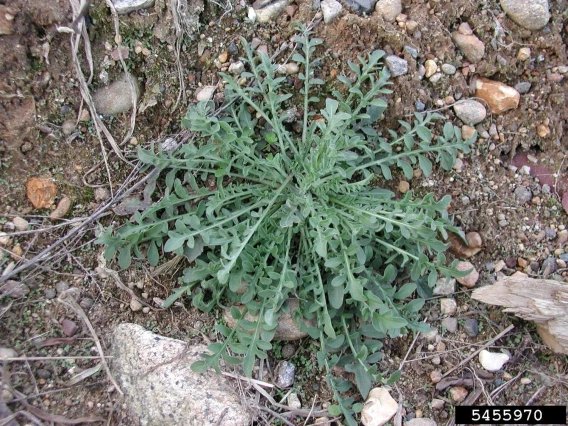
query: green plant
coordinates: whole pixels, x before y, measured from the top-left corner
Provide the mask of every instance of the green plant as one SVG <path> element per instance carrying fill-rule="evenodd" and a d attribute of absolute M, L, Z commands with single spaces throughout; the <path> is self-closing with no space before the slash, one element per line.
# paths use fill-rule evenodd
<path fill-rule="evenodd" d="M 446 122 L 441 135 L 435 136 L 427 126 L 442 117 L 434 114 L 416 115 L 412 124 L 401 121 L 402 135 L 389 129 L 386 137 L 379 134 L 374 126 L 388 105 L 380 96 L 387 93 L 388 71 L 379 64 L 385 52 L 377 51 L 348 65 L 356 77 L 354 82 L 339 76 L 347 92 L 334 91 L 317 118 L 313 109 L 321 101 L 312 92 L 324 82 L 314 76 L 313 55 L 320 42 L 305 31 L 295 38 L 301 52 L 292 56 L 303 68 L 301 98 L 303 111 L 301 136 L 288 128 L 291 93 L 286 93 L 285 77 L 276 75 L 278 67 L 264 54 L 256 55 L 242 38 L 250 71 L 241 75 L 257 83 L 242 88 L 232 76 L 224 74 L 226 107 L 219 115 L 213 114 L 211 103 L 202 102 L 192 106 L 182 124 L 199 136 L 198 143 L 184 145 L 175 153 L 138 149 L 139 160 L 163 170 L 165 187 L 162 198 L 116 231 L 108 227 L 96 241 L 106 244 L 105 256 L 108 260 L 117 255 L 120 267 L 129 267 L 133 254 L 157 266 L 162 252 L 186 256 L 192 263 L 179 279 L 180 285 L 166 301 L 168 306 L 183 295 L 204 312 L 229 305 L 237 324 L 233 329 L 219 323 L 216 327 L 225 340 L 208 346 L 211 353 L 191 367 L 200 371 L 212 367 L 218 370 L 221 358 L 228 364 L 242 364 L 245 373 L 250 377 L 255 360 L 267 357 L 281 313 L 288 310 L 288 298 L 299 298 L 299 308 L 293 314 L 304 330 L 319 343 L 318 361 L 325 370 L 338 405 L 330 406 L 331 415 L 344 414 L 348 424 L 355 424 L 354 414 L 362 407 L 343 395 L 353 384 L 330 373 L 335 364 L 354 374 L 356 385 L 362 396 L 366 397 L 373 383 L 386 381 L 377 370 L 382 340 L 387 334 L 394 337 L 409 330 L 424 330 L 424 325 L 418 322 L 418 313 L 424 302 L 421 298 L 409 300 L 414 292 L 434 285 L 440 272 L 447 276 L 460 276 L 454 266 L 446 267 L 445 244 L 438 239 L 447 237 L 447 231 L 458 232 L 448 216 L 449 195 L 437 201 L 432 193 L 416 200 L 411 191 L 398 200 L 391 191 L 378 187 L 381 178 L 390 179 L 393 167 L 410 179 L 416 166 L 429 176 L 434 160 L 450 171 L 459 149 L 466 153 L 472 140 L 463 142 L 459 129 Z M 257 320 L 245 319 L 246 312 L 252 314 Z M 305 320 L 313 320 L 317 326 L 306 325 Z M 239 309 L 232 304 L 239 302 L 245 309 Z"/>

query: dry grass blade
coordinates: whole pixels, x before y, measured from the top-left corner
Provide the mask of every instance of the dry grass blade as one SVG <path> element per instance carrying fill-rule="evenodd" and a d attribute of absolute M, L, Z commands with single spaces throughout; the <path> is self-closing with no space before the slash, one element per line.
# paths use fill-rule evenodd
<path fill-rule="evenodd" d="M 96 346 L 99 352 L 101 361 L 107 375 L 109 379 L 120 394 L 124 395 L 118 384 L 112 375 L 109 368 L 99 339 L 91 323 L 81 307 L 77 304 L 71 295 L 70 296 L 69 289 L 61 294 L 57 301 L 61 303 L 72 309 L 81 319 L 85 324 L 89 330 L 92 336 Z"/>
<path fill-rule="evenodd" d="M 72 377 L 65 385 L 72 386 L 88 378 L 97 373 L 101 370 L 102 366 L 102 362 L 93 367 L 85 370 Z"/>

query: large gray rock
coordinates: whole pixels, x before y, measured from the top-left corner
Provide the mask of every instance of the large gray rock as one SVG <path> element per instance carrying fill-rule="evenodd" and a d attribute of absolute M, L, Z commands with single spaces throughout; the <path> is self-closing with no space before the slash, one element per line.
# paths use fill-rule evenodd
<path fill-rule="evenodd" d="M 501 7 L 510 18 L 521 27 L 531 30 L 538 30 L 546 26 L 550 18 L 549 5 L 548 0 L 500 0 Z"/>
<path fill-rule="evenodd" d="M 113 4 L 118 14 L 125 14 L 134 11 L 144 9 L 150 7 L 154 5 L 154 0 L 113 0 Z"/>
<path fill-rule="evenodd" d="M 113 373 L 125 395 L 125 401 L 132 417 L 137 419 L 142 426 L 204 426 L 209 425 L 242 426 L 249 425 L 251 421 L 251 413 L 241 404 L 239 396 L 223 377 L 212 372 L 196 373 L 190 369 L 191 364 L 201 358 L 199 354 L 207 351 L 205 345 L 195 345 L 188 347 L 184 342 L 156 335 L 135 324 L 121 324 L 114 330 L 112 347 L 114 358 L 112 365 Z"/>
<path fill-rule="evenodd" d="M 132 98 L 132 91 L 134 88 L 135 99 L 139 99 L 140 91 L 137 79 L 129 74 L 125 74 L 121 79 L 112 83 L 108 86 L 98 89 L 93 96 L 93 99 L 96 111 L 100 114 L 107 115 L 115 115 L 129 110 L 133 107 Z"/>

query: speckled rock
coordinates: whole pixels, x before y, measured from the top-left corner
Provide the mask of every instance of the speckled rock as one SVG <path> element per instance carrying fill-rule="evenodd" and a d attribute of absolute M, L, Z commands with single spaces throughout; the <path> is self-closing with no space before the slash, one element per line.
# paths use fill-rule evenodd
<path fill-rule="evenodd" d="M 283 389 L 291 387 L 294 383 L 296 367 L 293 363 L 286 361 L 282 361 L 278 366 L 276 370 L 276 378 L 275 385 Z"/>
<path fill-rule="evenodd" d="M 408 72 L 408 63 L 406 60 L 395 55 L 390 55 L 385 58 L 385 62 L 390 72 L 392 77 L 395 77 L 407 74 Z"/>
<path fill-rule="evenodd" d="M 531 30 L 538 30 L 546 26 L 550 18 L 549 5 L 548 0 L 500 0 L 501 7 L 510 18 L 521 27 Z"/>
<path fill-rule="evenodd" d="M 211 371 L 200 373 L 193 372 L 190 367 L 192 363 L 200 359 L 200 354 L 208 351 L 204 345 L 193 345 L 188 348 L 184 342 L 156 335 L 135 324 L 121 324 L 114 330 L 112 347 L 113 353 L 112 371 L 125 395 L 125 402 L 130 414 L 139 424 L 147 426 L 167 426 L 208 425 L 243 426 L 251 424 L 252 415 L 242 403 L 238 394 L 225 378 Z"/>

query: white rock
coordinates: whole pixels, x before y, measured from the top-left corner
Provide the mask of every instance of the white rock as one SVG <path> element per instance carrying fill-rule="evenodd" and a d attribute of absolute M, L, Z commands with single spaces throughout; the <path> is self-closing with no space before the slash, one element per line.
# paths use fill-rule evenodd
<path fill-rule="evenodd" d="M 118 14 L 126 14 L 130 12 L 150 7 L 154 5 L 154 0 L 113 0 L 113 4 Z"/>
<path fill-rule="evenodd" d="M 483 368 L 491 372 L 497 371 L 501 369 L 505 363 L 509 360 L 509 356 L 504 353 L 496 353 L 490 352 L 486 350 L 482 350 L 479 355 L 479 360 Z"/>
<path fill-rule="evenodd" d="M 398 409 L 398 402 L 392 398 L 389 392 L 386 388 L 381 387 L 379 388 L 375 388 L 371 390 L 363 408 L 361 412 L 361 419 L 364 426 L 381 426 L 387 423 L 396 413 Z"/>
<path fill-rule="evenodd" d="M 139 300 L 133 297 L 130 302 L 130 309 L 135 312 L 140 311 L 143 307 Z"/>
<path fill-rule="evenodd" d="M 253 7 L 256 14 L 256 19 L 261 23 L 266 23 L 277 18 L 285 9 L 290 3 L 290 0 L 278 0 L 273 2 L 269 0 L 258 0 L 253 3 Z M 250 9 L 249 11 L 249 19 L 250 17 Z"/>
<path fill-rule="evenodd" d="M 18 231 L 24 231 L 28 230 L 29 226 L 29 222 L 23 218 L 19 217 L 14 217 L 14 218 L 12 221 Z"/>
<path fill-rule="evenodd" d="M 231 63 L 228 70 L 231 74 L 236 75 L 240 75 L 245 69 L 244 63 L 240 60 L 233 63 Z"/>
<path fill-rule="evenodd" d="M 253 22 L 255 22 L 257 18 L 257 14 L 254 8 L 253 7 L 249 7 L 248 10 L 247 18 Z"/>
<path fill-rule="evenodd" d="M 188 348 L 186 343 L 154 334 L 135 324 L 121 324 L 114 330 L 112 348 L 113 361 L 112 365 L 113 373 L 125 395 L 125 403 L 134 423 L 149 426 L 185 426 L 189 425 L 210 426 L 245 426 L 252 422 L 251 412 L 243 405 L 238 394 L 226 378 L 211 371 L 203 373 L 193 372 L 190 367 L 193 362 L 201 359 L 200 354 L 207 351 L 206 345 L 192 345 Z"/>
<path fill-rule="evenodd" d="M 401 0 L 379 0 L 375 6 L 375 11 L 386 21 L 390 22 L 395 21 L 396 17 L 402 12 L 402 5 Z"/>
<path fill-rule="evenodd" d="M 288 406 L 293 409 L 300 409 L 301 407 L 301 403 L 296 393 L 292 393 L 288 396 L 287 400 Z"/>
<path fill-rule="evenodd" d="M 216 89 L 216 86 L 204 86 L 196 95 L 196 100 L 199 101 L 206 101 L 211 99 Z"/>
<path fill-rule="evenodd" d="M 321 7 L 325 23 L 328 24 L 332 22 L 338 18 L 342 14 L 343 6 L 336 0 L 323 0 L 321 3 Z"/>
<path fill-rule="evenodd" d="M 405 426 L 436 426 L 436 422 L 430 419 L 426 418 L 414 418 L 404 423 Z"/>
<path fill-rule="evenodd" d="M 0 360 L 7 358 L 14 358 L 18 356 L 17 352 L 13 349 L 12 348 L 0 347 Z"/>
<path fill-rule="evenodd" d="M 4 232 L 0 232 L 0 245 L 1 245 L 5 246 L 9 244 L 11 240 L 10 236 L 6 233 Z"/>

